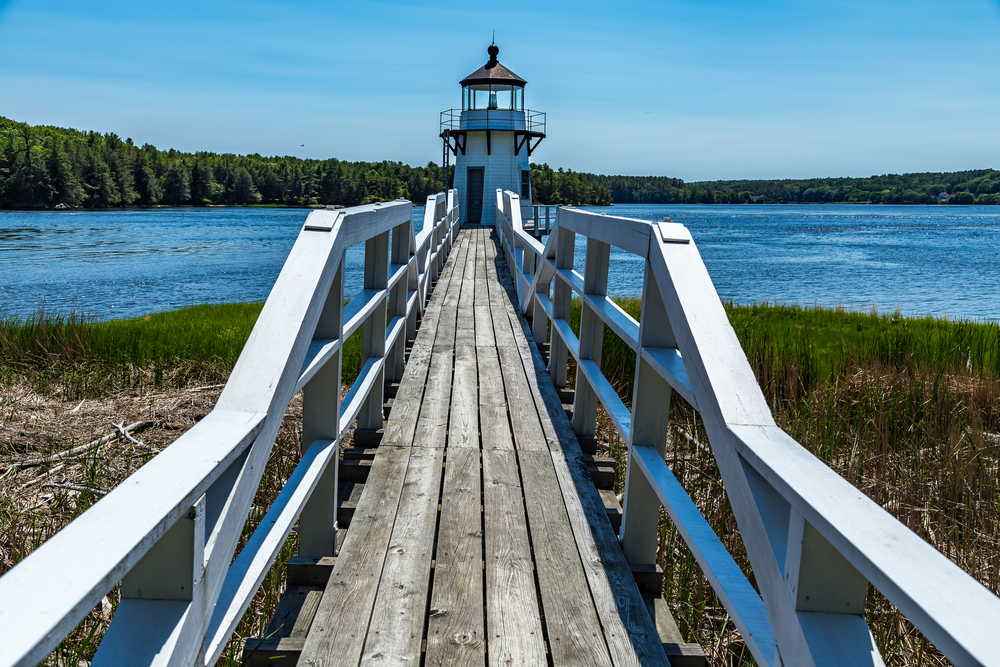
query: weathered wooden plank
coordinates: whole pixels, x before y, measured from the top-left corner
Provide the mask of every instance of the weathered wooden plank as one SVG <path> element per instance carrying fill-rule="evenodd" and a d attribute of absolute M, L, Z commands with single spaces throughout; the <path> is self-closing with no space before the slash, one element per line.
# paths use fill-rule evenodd
<path fill-rule="evenodd" d="M 666 656 L 616 537 L 612 531 L 599 495 L 591 480 L 578 443 L 560 400 L 536 348 L 527 342 L 530 331 L 522 318 L 510 307 L 508 313 L 520 357 L 548 446 L 574 535 L 614 665 L 668 665 Z M 502 281 L 508 293 L 508 303 L 513 290 L 509 281 Z M 508 364 L 501 349 L 501 366 L 506 370 Z"/>
<path fill-rule="evenodd" d="M 479 400 L 478 391 L 476 347 L 467 345 L 455 345 L 455 366 L 451 392 L 451 403 L 448 436 L 448 447 L 470 447 L 479 448 L 478 411 Z"/>
<path fill-rule="evenodd" d="M 449 666 L 484 666 L 485 662 L 483 595 L 483 569 L 480 466 L 479 450 L 451 448 L 447 450 L 433 585 L 429 610 L 425 664 L 430 667 Z"/>
<path fill-rule="evenodd" d="M 417 423 L 413 442 L 415 447 L 431 447 L 442 448 L 446 446 L 449 421 L 449 410 L 452 388 L 452 369 L 453 359 L 451 349 L 437 348 L 433 354 L 427 379 L 427 385 Z"/>
<path fill-rule="evenodd" d="M 612 665 L 601 627 L 550 456 L 548 452 L 519 451 L 517 454 L 524 491 L 525 502 L 551 656 L 554 665 Z"/>
<path fill-rule="evenodd" d="M 487 266 L 489 299 L 490 299 L 491 318 L 493 322 L 495 339 L 497 347 L 513 347 L 515 343 L 512 328 L 507 314 L 507 310 L 509 298 L 500 278 L 497 267 L 494 260 L 497 252 L 495 243 L 491 240 L 489 245 L 492 250 L 488 250 L 488 254 L 493 254 L 494 258 L 489 260 Z M 506 264 L 500 263 L 500 269 L 504 268 Z"/>
<path fill-rule="evenodd" d="M 464 269 L 468 254 L 468 238 L 464 235 L 460 235 L 458 241 L 452 251 L 454 259 L 453 272 L 442 306 L 457 306 L 461 288 L 461 280 L 464 275 Z"/>
<path fill-rule="evenodd" d="M 458 307 L 446 305 L 441 307 L 441 313 L 438 319 L 437 333 L 434 344 L 434 349 L 443 349 L 452 350 L 455 344 L 456 330 L 456 320 L 458 312 Z"/>
<path fill-rule="evenodd" d="M 516 347 L 497 347 L 498 351 L 515 445 L 519 450 L 532 451 L 548 451 L 546 439 L 540 423 L 538 413 L 524 371 L 519 353 Z"/>
<path fill-rule="evenodd" d="M 479 242 L 477 253 L 477 260 L 475 272 L 475 279 L 479 282 L 484 284 L 487 277 L 485 260 L 486 258 L 486 246 L 491 243 L 490 236 L 490 229 L 484 229 L 478 230 Z"/>
<path fill-rule="evenodd" d="M 431 353 L 437 342 L 439 324 L 443 322 L 442 336 L 446 339 L 453 334 L 455 312 L 451 309 L 442 312 L 441 304 L 450 285 L 455 266 L 454 257 L 450 257 L 444 268 L 426 309 L 405 369 L 395 396 L 392 412 L 386 424 L 383 442 L 388 445 L 409 446 L 413 442 L 417 417 L 423 400 L 429 372 Z"/>
<path fill-rule="evenodd" d="M 476 282 L 474 315 L 475 323 L 475 345 L 496 347 L 496 339 L 492 320 L 489 289 L 486 283 L 486 278 Z"/>
<path fill-rule="evenodd" d="M 412 443 L 417 418 L 420 408 L 430 364 L 433 332 L 428 330 L 434 327 L 435 323 L 425 321 L 418 334 L 418 343 L 414 345 L 399 385 L 399 390 L 393 404 L 390 416 L 386 423 L 382 443 L 387 445 L 408 446 Z M 423 340 L 419 340 L 426 333 Z"/>
<path fill-rule="evenodd" d="M 476 336 L 475 325 L 476 319 L 474 306 L 472 303 L 473 299 L 470 295 L 469 301 L 469 305 L 460 305 L 457 314 L 456 334 L 455 341 L 456 346 L 469 347 L 474 347 L 476 344 Z M 474 290 L 470 289 L 467 291 L 471 292 Z M 467 290 L 463 289 L 463 293 Z"/>
<path fill-rule="evenodd" d="M 444 453 L 444 449 L 417 449 L 411 454 L 386 558 L 360 665 L 409 664 L 417 665 L 420 661 L 434 541 L 434 536 Z"/>
<path fill-rule="evenodd" d="M 493 245 L 487 230 L 481 236 L 482 241 L 477 255 L 475 293 L 475 308 L 474 315 L 475 319 L 476 341 L 476 346 L 496 346 L 496 341 L 493 329 L 491 310 L 490 281 L 486 255 L 488 246 Z"/>
<path fill-rule="evenodd" d="M 476 319 L 475 314 L 475 300 L 476 282 L 471 279 L 463 279 L 458 308 L 456 328 L 456 345 L 468 345 L 472 346 L 476 345 L 475 328 Z M 469 257 L 473 259 L 473 254 L 470 250 Z"/>
<path fill-rule="evenodd" d="M 478 251 L 478 247 L 481 242 L 481 236 L 478 230 L 470 230 L 466 235 L 468 239 L 468 251 L 469 255 L 465 265 L 465 272 L 463 278 L 465 280 L 474 282 L 475 278 L 475 256 Z"/>
<path fill-rule="evenodd" d="M 513 449 L 513 441 L 508 419 L 508 411 L 504 391 L 502 374 L 496 347 L 476 347 L 479 376 L 479 414 L 480 432 L 483 449 Z"/>
<path fill-rule="evenodd" d="M 291 558 L 287 564 L 286 577 L 287 591 L 296 586 L 313 586 L 320 589 L 325 586 L 328 581 L 336 562 L 336 556 L 326 556 L 321 558 L 298 557 Z M 341 527 L 345 525 L 338 520 L 338 523 Z M 270 636 L 270 629 L 264 636 Z M 275 618 L 279 615 L 276 611 Z M 340 537 L 338 530 L 338 542 Z"/>
<path fill-rule="evenodd" d="M 323 595 L 323 591 L 318 589 L 308 592 L 300 607 L 299 613 L 295 620 L 290 632 L 289 637 L 293 639 L 305 639 L 317 612 Z"/>
<path fill-rule="evenodd" d="M 243 651 L 241 665 L 245 667 L 295 667 L 298 663 L 304 640 L 300 638 L 275 637 L 271 638 L 250 638 L 246 640 Z"/>
<path fill-rule="evenodd" d="M 376 456 L 372 476 L 366 486 L 351 525 L 305 643 L 299 664 L 304 666 L 327 667 L 338 665 L 357 665 L 360 659 L 375 600 L 375 595 L 381 575 L 408 462 L 412 448 L 382 446 Z"/>
<path fill-rule="evenodd" d="M 322 588 L 318 586 L 306 585 L 288 585 L 277 606 L 271 621 L 267 627 L 263 636 L 267 638 L 295 637 L 304 638 L 305 634 L 301 626 L 307 627 L 312 620 L 319 602 L 322 596 Z M 300 624 L 299 617 L 304 617 Z"/>
<path fill-rule="evenodd" d="M 527 526 L 515 452 L 485 449 L 482 454 L 483 468 L 483 503 L 484 507 L 486 599 L 488 662 L 491 667 L 511 665 L 546 665 L 545 648 L 539 614 Z"/>
<path fill-rule="evenodd" d="M 466 257 L 464 273 L 458 305 L 458 317 L 456 327 L 456 346 L 476 345 L 475 330 L 475 293 L 476 289 L 475 272 L 476 261 L 480 243 L 479 235 L 474 230 L 469 233 L 470 239 L 468 251 Z"/>

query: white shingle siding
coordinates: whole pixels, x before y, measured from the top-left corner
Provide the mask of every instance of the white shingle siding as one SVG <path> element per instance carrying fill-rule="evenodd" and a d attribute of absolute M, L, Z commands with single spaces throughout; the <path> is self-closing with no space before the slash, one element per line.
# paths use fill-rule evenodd
<path fill-rule="evenodd" d="M 455 161 L 456 169 L 454 186 L 458 191 L 460 208 L 463 224 L 467 221 L 466 215 L 468 210 L 467 169 L 471 167 L 481 167 L 485 168 L 484 177 L 483 216 L 482 221 L 486 224 L 492 224 L 496 189 L 511 190 L 520 194 L 522 169 L 530 169 L 526 146 L 522 146 L 519 156 L 514 154 L 515 140 L 513 132 L 492 131 L 491 142 L 491 152 L 487 153 L 486 131 L 469 131 L 467 137 L 465 154 L 459 153 Z"/>

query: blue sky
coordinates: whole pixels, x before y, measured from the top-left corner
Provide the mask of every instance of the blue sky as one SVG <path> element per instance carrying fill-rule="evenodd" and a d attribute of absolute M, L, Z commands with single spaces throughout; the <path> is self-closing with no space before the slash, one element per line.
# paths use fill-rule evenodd
<path fill-rule="evenodd" d="M 954 0 L 950 2 L 665 2 L 597 1 L 530 3 L 187 1 L 160 2 L 97 0 L 89 2 L 0 0 L 0 115 L 22 121 L 112 132 L 163 148 L 358 160 L 441 161 L 437 113 L 460 104 L 459 80 L 483 64 L 494 28 L 502 62 L 527 80 L 526 105 L 548 113 L 548 136 L 532 159 L 580 171 L 674 176 L 686 179 L 789 178 L 1000 167 L 1000 0 Z"/>

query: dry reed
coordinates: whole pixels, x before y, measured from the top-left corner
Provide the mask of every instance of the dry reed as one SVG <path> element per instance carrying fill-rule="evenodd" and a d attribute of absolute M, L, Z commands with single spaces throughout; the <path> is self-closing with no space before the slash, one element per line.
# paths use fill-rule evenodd
<path fill-rule="evenodd" d="M 988 588 L 1000 592 L 995 553 L 1000 539 L 1000 378 L 995 364 L 1000 355 L 996 325 L 899 317 L 760 305 L 742 308 L 728 304 L 728 312 L 778 424 L 805 447 Z M 664 513 L 661 518 L 659 561 L 665 572 L 664 592 L 687 639 L 703 644 L 714 666 L 752 664 L 752 658 L 687 547 Z M 699 416 L 675 393 L 672 402 L 672 426 L 667 445 L 666 461 L 753 584 L 753 574 Z M 876 589 L 869 587 L 866 617 L 887 665 L 945 665 L 950 664 Z M 609 331 L 605 333 L 603 368 L 625 401 L 629 399 L 635 355 Z M 620 461 L 620 477 L 624 474 L 625 446 L 604 414 L 598 428 L 607 452 Z M 621 305 L 638 318 L 639 303 L 623 299 Z M 839 326 L 849 334 L 830 335 Z"/>

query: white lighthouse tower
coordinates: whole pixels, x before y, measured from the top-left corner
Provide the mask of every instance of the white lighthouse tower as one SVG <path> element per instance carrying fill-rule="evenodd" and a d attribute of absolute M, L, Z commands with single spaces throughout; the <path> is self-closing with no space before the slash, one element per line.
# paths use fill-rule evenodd
<path fill-rule="evenodd" d="M 488 48 L 489 60 L 485 65 L 461 81 L 462 91 L 462 108 L 441 112 L 441 136 L 444 141 L 445 167 L 451 155 L 455 157 L 454 187 L 458 192 L 462 224 L 492 224 L 495 193 L 498 188 L 519 193 L 523 205 L 531 205 L 530 167 L 529 160 L 532 153 L 545 136 L 545 114 L 524 109 L 525 81 L 498 62 L 499 47 L 492 43 Z"/>

